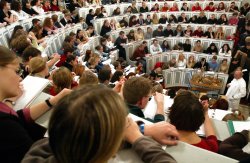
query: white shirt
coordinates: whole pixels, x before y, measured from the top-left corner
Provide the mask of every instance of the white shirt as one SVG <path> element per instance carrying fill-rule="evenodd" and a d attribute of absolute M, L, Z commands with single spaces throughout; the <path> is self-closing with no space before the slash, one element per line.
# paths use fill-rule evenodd
<path fill-rule="evenodd" d="M 162 53 L 162 50 L 159 44 L 156 46 L 153 44 L 150 46 L 150 53 L 153 55 L 160 53 Z"/>
<path fill-rule="evenodd" d="M 11 13 L 16 16 L 18 20 L 28 19 L 29 17 L 29 15 L 23 11 L 21 9 L 19 12 L 12 10 L 11 9 Z"/>
<path fill-rule="evenodd" d="M 186 68 L 186 59 L 182 60 L 184 61 L 179 61 L 177 62 L 177 66 L 181 68 Z"/>
<path fill-rule="evenodd" d="M 43 9 L 43 8 L 36 6 L 31 7 L 40 15 L 45 13 Z"/>
<path fill-rule="evenodd" d="M 227 55 L 231 56 L 231 50 L 227 51 L 229 52 L 224 52 L 223 54 L 222 49 L 220 49 L 219 54 L 219 56 L 223 56 Z"/>
<path fill-rule="evenodd" d="M 229 83 L 230 86 L 227 91 L 226 95 L 228 99 L 239 99 L 245 96 L 246 94 L 246 83 L 244 79 L 242 78 L 238 79 L 239 80 L 235 79 L 234 79 L 230 82 L 232 83 Z"/>

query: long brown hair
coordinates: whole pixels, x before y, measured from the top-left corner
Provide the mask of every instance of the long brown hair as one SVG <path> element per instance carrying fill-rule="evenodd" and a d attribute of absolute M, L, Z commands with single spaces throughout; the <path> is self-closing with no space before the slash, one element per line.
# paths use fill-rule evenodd
<path fill-rule="evenodd" d="M 5 47 L 0 45 L 0 67 L 3 67 L 9 64 L 11 64 L 15 62 L 17 58 L 17 57 L 14 52 L 9 49 Z"/>

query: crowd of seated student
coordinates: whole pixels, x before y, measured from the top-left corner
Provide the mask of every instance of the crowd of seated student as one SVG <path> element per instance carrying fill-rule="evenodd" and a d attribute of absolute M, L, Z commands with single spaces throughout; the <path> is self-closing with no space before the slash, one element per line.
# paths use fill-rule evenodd
<path fill-rule="evenodd" d="M 72 53 L 76 50 L 74 46 L 76 43 L 76 34 L 72 33 L 68 37 L 63 44 L 63 56 L 56 56 L 50 61 L 55 63 L 59 58 L 61 62 L 61 67 L 57 70 L 55 70 L 52 74 L 53 87 L 51 87 L 50 93 L 53 95 L 58 95 L 48 101 L 49 103 L 56 104 L 59 99 L 66 94 L 68 94 L 68 90 L 66 91 L 63 89 L 66 88 L 70 89 L 77 86 L 73 79 L 73 76 L 71 72 L 76 71 L 75 69 L 78 64 L 76 60 L 77 58 L 75 54 Z M 37 51 L 34 50 L 35 49 L 33 43 L 32 43 L 34 36 L 32 36 L 32 41 L 27 40 L 28 36 L 23 29 L 18 29 L 16 33 L 17 36 L 13 36 L 11 47 L 18 53 L 18 55 L 22 57 L 25 62 L 22 64 L 27 65 L 28 69 L 30 75 L 42 77 L 44 78 L 48 76 L 48 70 L 49 64 L 50 63 L 46 64 L 46 60 L 41 58 L 41 53 L 39 50 Z M 123 93 L 122 91 L 125 102 L 129 105 L 129 111 L 134 114 L 138 115 L 140 117 L 145 118 L 141 110 L 144 109 L 151 95 L 152 85 L 151 81 L 141 77 L 137 78 L 138 77 L 132 77 L 124 84 Z M 228 64 L 223 60 L 219 67 L 218 63 L 213 61 L 208 63 L 203 59 L 195 64 L 194 57 L 190 56 L 186 62 L 184 55 L 180 54 L 178 59 L 174 58 L 168 62 L 166 67 L 185 67 L 185 65 L 192 67 L 216 71 L 217 69 L 221 69 L 221 71 L 227 72 L 226 67 L 228 70 Z M 180 140 L 185 141 L 191 144 L 213 151 L 217 151 L 216 143 L 213 132 L 208 132 L 211 134 L 206 135 L 208 139 L 213 139 L 212 145 L 208 146 L 207 141 L 197 137 L 194 132 L 198 128 L 193 129 L 194 126 L 198 126 L 200 124 L 196 123 L 195 125 L 191 125 L 193 132 L 187 132 L 176 123 L 176 127 L 180 132 Z M 106 65 L 102 65 L 100 61 L 99 55 L 94 54 L 96 53 L 89 52 L 89 58 L 88 60 L 85 58 L 88 63 L 90 63 L 90 69 L 95 69 L 95 72 L 98 72 L 99 81 L 96 81 L 96 78 L 94 78 L 93 83 L 102 83 L 105 85 L 109 85 L 111 78 L 112 74 L 110 69 Z M 14 70 L 19 74 L 16 69 L 18 64 L 12 65 L 14 60 L 15 56 L 12 52 L 7 49 L 1 49 L 3 47 L 0 47 L 1 52 L 2 50 L 0 57 L 4 56 L 0 61 L 0 69 L 1 76 L 5 75 L 9 76 L 13 74 L 14 76 L 14 71 L 12 73 L 12 69 Z M 207 118 L 207 108 L 205 104 L 203 108 L 196 97 L 189 93 L 186 93 L 186 96 L 191 97 L 190 99 L 185 96 L 185 92 L 176 97 L 174 104 L 179 105 L 178 99 L 183 97 L 185 100 L 180 100 L 182 104 L 187 98 L 192 102 L 189 103 L 196 103 L 199 107 L 194 108 L 199 110 L 201 116 L 196 116 L 202 119 L 200 122 L 204 121 L 205 123 L 209 123 L 206 118 Z M 19 77 L 15 76 L 15 81 L 11 81 L 10 78 L 4 79 L 9 81 L 3 82 L 0 81 L 4 86 L 0 88 L 1 94 L 6 95 L 5 97 L 0 97 L 4 99 L 10 96 L 14 96 L 13 92 L 17 95 L 19 84 Z M 154 97 L 157 103 L 157 114 L 152 121 L 156 122 L 164 120 L 163 103 L 163 97 L 160 93 L 155 93 Z M 22 159 L 24 155 L 30 147 L 34 140 L 40 139 L 42 137 L 32 140 L 29 139 L 30 135 L 26 133 L 26 127 L 21 135 L 21 136 L 25 136 L 27 142 L 21 153 L 20 151 L 15 152 L 18 156 L 11 159 L 18 159 L 17 163 Z M 38 113 L 31 112 L 30 115 L 33 120 L 37 119 L 43 113 L 49 109 L 45 102 L 42 103 L 43 110 Z M 127 40 L 125 34 L 121 32 L 119 36 L 120 40 L 116 41 L 116 45 L 120 46 L 120 49 L 123 50 L 123 45 Z M 242 56 L 247 57 L 249 46 L 248 47 L 250 41 L 246 41 L 246 45 L 245 49 L 239 49 L 247 53 L 244 54 L 238 51 L 237 57 Z M 32 31 L 37 38 L 35 40 L 39 39 L 40 35 L 41 35 L 39 25 L 35 25 L 35 26 Z M 55 156 L 54 160 L 55 159 L 62 160 L 67 159 L 60 157 L 62 153 L 57 153 L 53 151 Z M 134 127 L 129 131 L 135 132 L 141 136 L 142 136 L 139 131 L 137 126 L 134 123 Z M 216 47 L 214 44 L 211 44 L 209 49 L 206 50 L 210 52 L 209 53 L 213 54 Z M 224 45 L 222 48 L 221 53 L 228 53 L 229 51 L 228 45 Z M 11 144 L 16 138 L 12 137 L 7 132 L 4 138 L 8 138 L 9 139 Z M 147 54 L 146 50 L 145 41 L 140 47 L 140 49 L 143 53 Z M 118 78 L 114 79 L 115 81 L 119 81 L 123 78 L 121 71 L 117 72 Z M 155 39 L 152 48 L 161 47 L 157 49 L 163 49 Z M 159 140 L 156 135 L 160 133 L 159 132 L 154 135 L 149 135 L 154 139 L 163 144 L 167 144 Z M 53 144 L 56 146 L 51 146 L 53 150 L 57 150 L 57 146 L 60 150 L 61 143 L 57 144 Z M 176 105 L 172 105 L 171 111 L 178 111 L 182 107 L 173 107 Z M 51 136 L 54 134 L 59 132 L 55 131 L 55 133 L 53 127 L 49 131 Z M 39 8 L 39 0 L 33 3 L 35 8 Z M 12 92 L 3 87 L 9 88 L 14 85 L 16 90 L 12 89 L 14 91 Z M 6 151 L 6 157 L 10 158 L 14 156 L 10 156 L 8 155 L 14 151 Z M 16 113 L 12 111 L 9 111 L 10 108 L 8 108 L 8 113 L 12 115 L 16 116 Z M 1 62 L 5 59 L 10 57 L 10 62 L 9 60 L 6 66 L 6 62 Z M 122 69 L 121 63 L 118 63 L 116 69 Z M 160 148 L 162 146 L 153 143 L 158 147 L 158 152 L 162 151 Z M 83 74 L 82 71 L 76 74 L 86 78 Z M 181 33 L 182 29 L 180 31 L 180 25 L 175 33 Z M 100 100 L 105 97 L 98 94 L 100 97 L 94 96 Z M 165 159 L 173 159 L 164 152 L 164 155 L 167 155 Z M 18 115 L 23 115 L 25 111 L 19 111 Z M 182 124 L 185 119 L 182 121 L 178 118 L 174 118 L 171 120 L 180 120 Z M 191 111 L 184 110 L 190 113 L 186 115 L 192 114 L 192 108 L 190 107 Z M 89 76 L 94 75 L 91 71 L 88 71 Z M 75 96 L 72 95 L 74 99 L 81 97 L 78 95 Z M 224 32 L 219 31 L 215 33 L 219 35 Z M 50 142 L 47 138 L 47 142 L 46 146 L 48 147 Z M 11 105 L 13 104 L 5 100 L 6 104 Z M 170 136 L 178 137 L 177 134 L 173 134 Z M 39 107 L 31 107 L 30 110 L 35 110 L 33 109 Z M 101 88 L 96 88 L 97 91 L 101 91 Z M 91 35 L 89 31 L 86 31 L 90 37 Z M 162 64 L 161 69 L 166 69 Z M 18 37 L 19 31 L 22 35 Z M 93 91 L 94 88 L 89 90 L 89 92 Z M 144 147 L 139 150 L 146 150 Z M 119 55 L 124 56 L 124 52 Z M 59 125 L 59 122 L 55 122 L 55 124 Z M 145 135 L 147 134 L 145 125 Z M 31 50 L 33 53 L 33 50 L 35 53 L 30 54 Z M 131 143 L 135 142 L 128 139 Z M 29 152 L 27 157 L 31 156 Z M 102 14 L 105 15 L 104 9 Z M 90 30 L 93 30 L 93 28 L 89 27 Z M 57 108 L 61 107 L 60 103 Z M 62 104 L 62 106 L 67 107 L 66 105 Z M 107 90 L 103 91 L 103 92 L 107 93 Z M 79 91 L 81 95 L 84 93 Z M 60 123 L 62 117 L 60 115 Z M 14 130 L 17 125 L 12 128 Z M 185 105 L 186 108 L 190 105 Z M 150 46 L 150 53 L 152 50 Z M 141 60 L 144 56 L 142 54 Z M 216 56 L 212 58 L 215 60 Z M 18 127 L 23 127 L 23 123 L 22 125 Z M 62 124 L 64 130 L 64 123 Z M 118 127 L 121 128 L 122 124 Z M 115 150 L 112 155 L 117 151 Z M 122 108 L 126 105 L 124 105 L 120 108 Z M 130 126 L 132 122 L 130 120 Z M 174 121 L 170 122 L 174 124 Z M 51 121 L 51 127 L 53 124 Z M 61 132 L 65 132 L 65 130 L 61 131 Z M 66 140 L 62 140 L 63 143 Z M 197 140 L 194 143 L 193 140 Z M 177 142 L 171 142 L 174 144 Z M 17 150 L 12 148 L 11 150 Z M 31 150 L 35 150 L 32 147 Z M 73 157 L 67 157 L 68 159 Z M 102 159 L 99 156 L 98 159 Z M 154 130 L 156 130 L 155 127 L 154 125 Z M 121 136 L 115 135 L 120 137 L 121 140 Z M 56 140 L 57 136 L 54 137 Z M 159 76 L 161 73 L 159 71 Z M 62 79 L 67 79 L 65 81 Z M 18 116 L 14 118 L 19 118 Z M 183 118 L 188 118 L 187 116 Z M 103 37 L 106 39 L 106 36 Z M 20 116 L 21 119 L 23 116 Z M 131 133 L 133 136 L 132 132 L 128 132 Z M 204 50 L 202 47 L 202 51 Z M 137 63 L 141 63 L 141 61 Z M 87 71 L 83 71 L 86 73 Z M 184 111 L 180 111 L 182 113 Z M 186 123 L 186 125 L 190 123 Z M 72 129 L 72 125 L 70 128 Z M 192 139 L 192 141 L 188 140 Z M 67 154 L 67 152 L 63 154 Z M 38 28 L 38 30 L 35 29 Z M 191 44 L 190 47 L 191 50 Z M 241 61 L 242 63 L 242 57 Z"/>

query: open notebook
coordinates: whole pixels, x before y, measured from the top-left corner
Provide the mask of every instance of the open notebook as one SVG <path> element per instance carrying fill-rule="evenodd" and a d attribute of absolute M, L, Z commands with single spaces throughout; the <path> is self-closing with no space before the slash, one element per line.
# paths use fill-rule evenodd
<path fill-rule="evenodd" d="M 236 132 L 240 132 L 244 130 L 250 130 L 250 121 L 229 121 L 227 122 L 230 134 L 232 135 Z"/>
<path fill-rule="evenodd" d="M 14 108 L 16 111 L 24 108 L 30 105 L 35 98 L 41 93 L 46 86 L 50 84 L 49 80 L 37 77 L 28 76 L 22 81 L 23 87 L 23 93 L 21 97 L 16 101 L 16 106 L 15 104 Z"/>

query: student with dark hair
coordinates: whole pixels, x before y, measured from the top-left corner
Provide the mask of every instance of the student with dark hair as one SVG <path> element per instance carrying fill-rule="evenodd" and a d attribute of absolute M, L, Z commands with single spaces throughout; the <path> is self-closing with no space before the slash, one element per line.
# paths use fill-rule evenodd
<path fill-rule="evenodd" d="M 112 83 L 119 82 L 124 76 L 122 71 L 115 71 L 115 72 L 112 76 L 110 82 Z"/>
<path fill-rule="evenodd" d="M 35 18 L 33 19 L 32 20 L 32 25 L 30 29 L 28 30 L 31 31 L 32 31 L 34 27 L 35 27 L 39 25 L 40 25 L 40 20 L 36 18 Z"/>
<path fill-rule="evenodd" d="M 209 71 L 209 64 L 207 63 L 205 58 L 201 58 L 201 60 L 194 65 L 194 70 L 195 68 L 202 69 L 205 71 Z"/>
<path fill-rule="evenodd" d="M 127 42 L 127 38 L 124 32 L 125 31 L 120 31 L 119 34 L 119 36 L 116 40 L 114 44 L 116 45 L 117 49 L 119 49 L 119 57 L 121 57 L 126 60 L 126 54 L 124 46 Z"/>
<path fill-rule="evenodd" d="M 101 69 L 98 73 L 98 77 L 99 83 L 104 85 L 108 86 L 111 79 L 111 76 L 112 74 L 110 69 Z"/>
<path fill-rule="evenodd" d="M 209 47 L 207 48 L 206 53 L 212 55 L 218 55 L 218 50 L 215 44 L 216 43 L 211 43 Z"/>
<path fill-rule="evenodd" d="M 170 123 L 174 125 L 180 134 L 180 140 L 198 147 L 214 152 L 218 152 L 218 148 L 217 139 L 212 124 L 208 115 L 208 102 L 202 102 L 202 104 L 199 100 L 192 92 L 188 91 L 182 91 L 174 98 L 174 102 L 170 109 L 169 117 L 170 121 Z M 205 138 L 200 138 L 196 133 L 196 132 L 200 127 L 204 122 L 205 137 L 206 136 Z"/>
<path fill-rule="evenodd" d="M 5 23 L 10 24 L 16 21 L 17 21 L 16 15 L 15 17 L 10 11 L 10 5 L 7 1 L 3 0 L 0 2 L 0 23 L 2 23 L 7 22 Z"/>
<path fill-rule="evenodd" d="M 38 13 L 33 9 L 31 5 L 30 0 L 25 0 L 21 3 L 23 4 L 22 10 L 23 8 L 23 11 L 32 16 L 38 15 Z"/>
<path fill-rule="evenodd" d="M 129 109 L 129 112 L 135 115 L 145 119 L 144 115 L 142 111 L 146 106 L 151 96 L 151 93 L 152 85 L 150 80 L 143 77 L 132 77 L 125 82 L 123 89 L 123 96 L 125 101 L 128 105 Z M 154 119 L 146 119 L 152 122 L 157 122 L 164 121 L 164 117 L 163 104 L 164 106 L 163 99 L 163 95 L 159 93 L 157 93 L 154 97 L 156 101 L 157 105 L 157 110 Z"/>
<path fill-rule="evenodd" d="M 73 68 L 78 64 L 77 57 L 73 55 L 68 55 L 65 62 L 64 61 L 63 66 L 69 69 L 71 73 L 72 71 L 73 73 Z"/>
<path fill-rule="evenodd" d="M 164 36 L 166 37 L 170 37 L 174 36 L 173 31 L 171 28 L 171 24 L 168 24 L 166 29 L 164 31 Z"/>
<path fill-rule="evenodd" d="M 86 17 L 86 22 L 88 26 L 93 26 L 93 25 L 92 21 L 95 17 L 94 13 L 95 14 L 93 9 L 90 9 L 89 12 Z"/>

